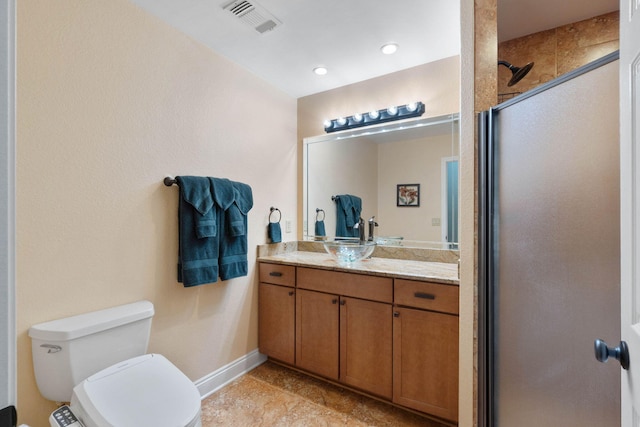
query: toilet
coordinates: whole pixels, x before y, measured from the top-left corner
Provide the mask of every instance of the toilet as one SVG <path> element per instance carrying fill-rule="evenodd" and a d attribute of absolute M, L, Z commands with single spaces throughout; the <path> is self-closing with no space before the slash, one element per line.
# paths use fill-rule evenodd
<path fill-rule="evenodd" d="M 154 309 L 150 301 L 140 301 L 129 304 L 34 325 L 28 330 L 32 341 L 33 364 L 38 389 L 45 398 L 59 403 L 70 402 L 52 413 L 49 424 L 53 427 L 66 425 L 80 427 L 201 427 L 201 399 L 199 391 L 191 380 L 161 354 L 146 354 Z"/>

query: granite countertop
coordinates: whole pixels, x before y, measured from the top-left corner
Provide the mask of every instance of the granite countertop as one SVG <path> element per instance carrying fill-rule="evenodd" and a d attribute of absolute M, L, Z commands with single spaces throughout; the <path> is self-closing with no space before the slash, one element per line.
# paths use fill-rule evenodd
<path fill-rule="evenodd" d="M 259 256 L 258 261 L 265 262 L 338 271 L 356 273 L 362 273 L 372 275 L 405 279 L 459 285 L 458 270 L 458 265 L 453 263 L 420 261 L 373 257 L 348 265 L 340 265 L 333 257 L 326 253 L 295 250 L 290 252 L 271 255 Z"/>

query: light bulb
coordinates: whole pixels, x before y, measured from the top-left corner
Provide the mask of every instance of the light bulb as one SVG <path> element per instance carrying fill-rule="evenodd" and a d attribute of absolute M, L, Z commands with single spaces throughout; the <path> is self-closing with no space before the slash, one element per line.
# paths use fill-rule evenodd
<path fill-rule="evenodd" d="M 317 75 L 325 75 L 328 73 L 328 69 L 325 67 L 317 67 L 313 69 L 313 72 Z"/>
<path fill-rule="evenodd" d="M 392 54 L 396 52 L 398 48 L 398 44 L 394 43 L 388 43 L 384 45 L 381 48 L 382 53 L 388 55 Z"/>
<path fill-rule="evenodd" d="M 323 123 L 325 129 L 330 129 L 332 127 L 333 123 L 331 120 L 325 120 Z"/>
<path fill-rule="evenodd" d="M 347 121 L 346 118 L 342 117 L 336 119 L 336 121 L 339 126 L 343 126 L 345 125 Z"/>
<path fill-rule="evenodd" d="M 362 114 L 357 113 L 352 116 L 352 117 L 355 122 L 361 122 L 363 118 Z"/>
<path fill-rule="evenodd" d="M 406 105 L 406 109 L 411 112 L 413 112 L 417 110 L 418 106 L 419 105 L 415 102 L 413 102 Z"/>
<path fill-rule="evenodd" d="M 379 116 L 379 112 L 374 110 L 374 111 L 369 112 L 368 114 L 371 119 L 377 119 Z"/>
<path fill-rule="evenodd" d="M 397 114 L 398 112 L 398 111 L 397 107 L 390 107 L 386 109 L 388 114 L 393 116 Z"/>

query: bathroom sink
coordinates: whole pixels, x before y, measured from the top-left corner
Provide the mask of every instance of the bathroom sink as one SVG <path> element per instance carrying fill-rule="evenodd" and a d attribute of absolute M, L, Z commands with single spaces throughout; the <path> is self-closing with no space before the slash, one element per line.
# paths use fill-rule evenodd
<path fill-rule="evenodd" d="M 361 243 L 357 240 L 335 240 L 333 241 L 328 241 L 323 243 L 325 250 L 336 259 L 339 264 L 346 265 L 362 260 L 370 256 L 374 251 L 376 244 L 375 242 L 369 241 Z"/>

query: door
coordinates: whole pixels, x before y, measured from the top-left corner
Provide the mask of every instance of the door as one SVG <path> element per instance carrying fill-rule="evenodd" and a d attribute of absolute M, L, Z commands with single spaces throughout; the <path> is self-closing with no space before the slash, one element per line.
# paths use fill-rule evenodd
<path fill-rule="evenodd" d="M 306 290 L 297 288 L 296 293 L 296 366 L 305 369 L 322 376 L 335 380 L 339 380 L 339 313 L 338 296 L 329 294 Z"/>
<path fill-rule="evenodd" d="M 446 242 L 444 248 L 447 249 L 458 249 L 458 202 L 459 186 L 458 157 L 442 158 L 442 220 L 441 224 L 442 232 L 442 241 Z"/>
<path fill-rule="evenodd" d="M 627 427 L 640 425 L 640 391 L 637 387 L 640 382 L 640 273 L 637 268 L 640 264 L 640 124 L 640 94 L 638 90 L 640 82 L 640 4 L 637 0 L 621 0 L 620 5 L 620 129 L 621 173 L 621 338 L 629 345 L 630 361 L 629 370 L 622 370 L 621 393 L 621 426 Z M 632 385 L 636 384 L 635 391 Z"/>
<path fill-rule="evenodd" d="M 531 427 L 545 425 L 572 427 L 599 425 L 615 426 L 620 424 L 620 368 L 614 364 L 598 364 L 593 355 L 593 342 L 596 337 L 619 343 L 620 284 L 619 111 L 619 65 L 616 54 L 612 54 L 529 93 L 493 108 L 490 121 L 488 206 L 484 210 L 489 218 L 488 247 L 483 259 L 488 258 L 489 279 L 487 284 L 489 372 L 489 427 Z"/>
<path fill-rule="evenodd" d="M 289 364 L 294 364 L 295 360 L 295 288 L 281 286 L 260 282 L 259 287 L 259 349 L 261 353 Z"/>
<path fill-rule="evenodd" d="M 392 304 L 345 297 L 341 297 L 340 302 L 340 381 L 363 390 L 388 399 L 392 397 Z"/>
<path fill-rule="evenodd" d="M 458 317 L 454 315 L 397 306 L 394 310 L 393 327 L 393 402 L 417 410 L 453 421 L 457 421 L 458 411 Z"/>

